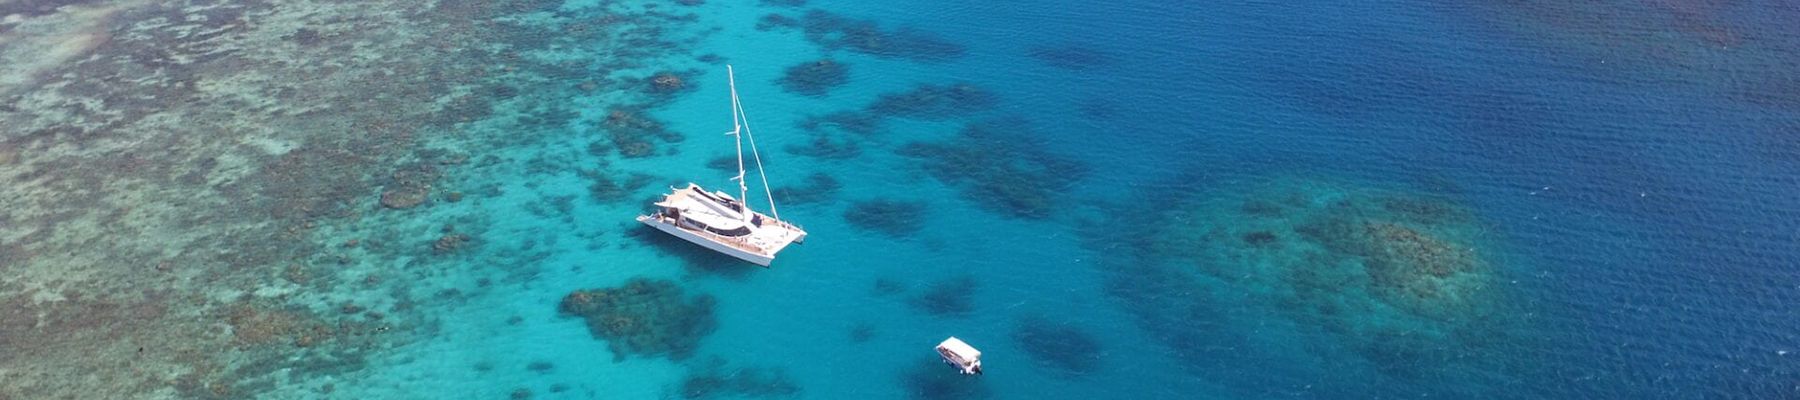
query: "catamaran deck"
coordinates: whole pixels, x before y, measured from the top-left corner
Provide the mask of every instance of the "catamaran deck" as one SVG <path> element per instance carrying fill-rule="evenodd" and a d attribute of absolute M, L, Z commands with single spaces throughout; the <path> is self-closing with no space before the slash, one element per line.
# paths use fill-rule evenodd
<path fill-rule="evenodd" d="M 739 192 L 738 199 L 721 192 L 708 192 L 692 182 L 685 188 L 674 189 L 655 205 L 659 208 L 650 214 L 638 216 L 635 220 L 704 247 L 767 267 L 778 252 L 790 244 L 803 240 L 807 233 L 799 227 L 750 209 L 744 201 L 748 194 L 743 143 L 748 142 L 754 163 L 772 214 L 779 216 L 766 174 L 735 85 L 735 73 L 727 64 L 733 119 L 733 130 L 726 133 L 736 141 L 738 171 L 733 178 Z"/>
<path fill-rule="evenodd" d="M 700 240 L 728 247 L 755 257 L 754 259 L 732 254 L 763 265 L 783 248 L 804 238 L 806 232 L 798 227 L 753 210 L 747 210 L 738 200 L 719 193 L 710 193 L 691 183 L 687 188 L 675 189 L 656 205 L 662 210 L 649 215 L 640 216 L 638 220 L 703 245 Z"/>

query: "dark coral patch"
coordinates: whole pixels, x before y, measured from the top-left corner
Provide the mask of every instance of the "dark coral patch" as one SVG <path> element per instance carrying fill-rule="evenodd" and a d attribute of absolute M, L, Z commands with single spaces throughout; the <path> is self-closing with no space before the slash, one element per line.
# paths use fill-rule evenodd
<path fill-rule="evenodd" d="M 1006 216 L 1026 218 L 1046 218 L 1055 207 L 1058 193 L 1086 175 L 1086 167 L 1076 162 L 1048 152 L 1034 145 L 1028 124 L 1017 118 L 969 124 L 957 138 L 944 142 L 917 142 L 903 146 L 897 153 L 924 162 L 927 172 L 944 183 L 959 187 L 964 197 L 981 207 Z"/>
<path fill-rule="evenodd" d="M 863 343 L 872 340 L 876 335 L 875 327 L 871 324 L 866 322 L 862 322 L 853 325 L 848 332 L 849 339 L 854 343 Z"/>
<path fill-rule="evenodd" d="M 605 170 L 596 172 L 584 172 L 583 175 L 591 180 L 589 191 L 592 198 L 598 202 L 608 204 L 618 203 L 629 199 L 633 193 L 645 187 L 657 178 L 646 174 L 633 172 L 627 175 L 622 182 L 609 175 Z"/>
<path fill-rule="evenodd" d="M 647 356 L 664 356 L 678 360 L 687 358 L 716 326 L 713 314 L 715 299 L 709 295 L 688 296 L 672 281 L 635 278 L 619 287 L 583 290 L 576 291 L 564 297 L 559 306 L 561 314 L 585 319 L 592 334 L 597 338 L 607 341 L 617 361 L 630 355 Z"/>
<path fill-rule="evenodd" d="M 406 209 L 415 207 L 423 203 L 429 198 L 430 187 L 421 185 L 400 185 L 385 190 L 380 197 L 380 204 L 387 208 L 396 209 Z"/>
<path fill-rule="evenodd" d="M 831 89 L 849 83 L 849 65 L 829 59 L 823 59 L 803 63 L 789 67 L 777 82 L 784 90 L 794 93 L 809 96 L 825 96 Z"/>
<path fill-rule="evenodd" d="M 735 171 L 739 168 L 739 160 L 736 156 L 728 155 L 713 158 L 706 163 L 706 167 L 713 170 L 730 172 Z"/>
<path fill-rule="evenodd" d="M 783 147 L 785 151 L 791 154 L 815 158 L 840 160 L 854 158 L 862 154 L 862 147 L 856 141 L 838 138 L 828 134 L 819 133 L 811 135 L 811 139 L 803 144 L 793 144 Z"/>
<path fill-rule="evenodd" d="M 1012 339 L 1038 362 L 1068 373 L 1084 374 L 1099 368 L 1103 352 L 1099 341 L 1087 333 L 1068 325 L 1037 316 L 1020 319 L 1012 335 Z"/>
<path fill-rule="evenodd" d="M 693 84 L 691 78 L 699 73 L 691 71 L 682 72 L 668 71 L 660 71 L 645 79 L 646 90 L 651 94 L 665 97 L 697 90 L 697 86 Z"/>
<path fill-rule="evenodd" d="M 798 28 L 802 26 L 802 22 L 794 18 L 779 14 L 767 14 L 760 18 L 755 28 L 761 31 L 768 31 L 778 29 L 785 29 Z"/>
<path fill-rule="evenodd" d="M 645 114 L 645 110 L 636 106 L 618 106 L 609 110 L 606 117 L 601 121 L 600 126 L 613 147 L 623 156 L 629 158 L 649 157 L 657 154 L 657 142 L 672 143 L 683 141 L 684 137 L 678 133 L 667 130 L 663 123 Z"/>
<path fill-rule="evenodd" d="M 1218 348 L 1242 348 L 1266 328 L 1232 329 L 1243 324 L 1221 308 L 1266 307 L 1270 317 L 1291 320 L 1299 333 L 1331 340 L 1329 348 L 1303 357 L 1356 355 L 1372 372 L 1357 376 L 1382 376 L 1413 385 L 1421 394 L 1445 390 L 1428 382 L 1483 380 L 1498 374 L 1523 371 L 1527 362 L 1508 354 L 1529 343 L 1521 340 L 1528 308 L 1505 304 L 1493 284 L 1497 271 L 1478 249 L 1487 230 L 1466 209 L 1433 195 L 1357 188 L 1304 180 L 1276 180 L 1249 187 L 1172 192 L 1161 188 L 1144 195 L 1159 199 L 1183 199 L 1161 213 L 1114 213 L 1120 220 L 1107 226 L 1146 226 L 1143 230 L 1116 235 L 1096 243 L 1114 243 L 1127 238 L 1154 238 L 1106 270 L 1116 272 L 1114 290 L 1143 324 L 1183 359 L 1210 362 L 1243 355 Z M 1259 288 L 1259 293 L 1243 297 L 1216 294 L 1242 287 Z M 1282 358 L 1287 354 L 1258 354 L 1254 358 Z M 1182 224 L 1140 224 L 1180 219 Z M 1255 388 L 1267 384 L 1261 380 L 1242 384 Z M 1364 381 L 1344 381 L 1335 385 L 1364 385 Z"/>
<path fill-rule="evenodd" d="M 988 91 L 969 83 L 953 83 L 946 85 L 921 84 L 905 92 L 886 94 L 881 96 L 867 107 L 867 111 L 876 115 L 920 119 L 943 119 L 966 115 L 975 112 L 993 108 L 997 103 L 997 97 Z"/>
<path fill-rule="evenodd" d="M 811 132 L 819 132 L 829 127 L 848 132 L 866 135 L 871 135 L 879 132 L 884 126 L 882 117 L 873 113 L 853 111 L 841 111 L 818 116 L 811 116 L 798 123 L 799 128 Z"/>
<path fill-rule="evenodd" d="M 857 201 L 845 212 L 844 219 L 852 225 L 862 229 L 895 237 L 904 237 L 914 235 L 922 228 L 927 208 L 923 202 L 885 199 Z"/>
<path fill-rule="evenodd" d="M 830 200 L 842 186 L 835 178 L 823 173 L 815 173 L 808 176 L 800 186 L 783 186 L 775 188 L 772 193 L 778 201 L 793 204 L 800 204 L 815 203 Z"/>
<path fill-rule="evenodd" d="M 879 278 L 874 281 L 872 292 L 877 295 L 895 295 L 906 291 L 906 285 L 902 282 L 898 280 L 890 278 Z"/>
<path fill-rule="evenodd" d="M 684 399 L 734 398 L 760 398 L 791 397 L 800 393 L 801 389 L 787 374 L 785 370 L 772 367 L 749 367 L 729 365 L 725 360 L 714 357 L 689 371 L 688 375 L 681 381 L 678 392 Z"/>
<path fill-rule="evenodd" d="M 925 361 L 917 364 L 902 375 L 901 380 L 903 386 L 910 398 L 924 400 L 981 399 L 992 397 L 989 389 L 983 384 L 984 380 L 961 374 L 948 366 L 936 361 Z"/>
<path fill-rule="evenodd" d="M 963 276 L 936 283 L 910 302 L 914 307 L 931 315 L 943 317 L 963 317 L 974 310 L 973 295 L 979 284 L 973 277 Z"/>
<path fill-rule="evenodd" d="M 1266 231 L 1254 231 L 1243 234 L 1242 239 L 1247 243 L 1254 246 L 1267 246 L 1276 243 L 1280 238 L 1272 232 Z"/>
<path fill-rule="evenodd" d="M 942 62 L 962 56 L 967 51 L 962 45 L 947 41 L 931 33 L 909 28 L 884 30 L 874 21 L 849 18 L 821 10 L 812 10 L 799 19 L 772 14 L 759 21 L 758 29 L 800 28 L 808 40 L 828 50 L 845 50 L 887 58 L 896 58 L 928 62 Z"/>

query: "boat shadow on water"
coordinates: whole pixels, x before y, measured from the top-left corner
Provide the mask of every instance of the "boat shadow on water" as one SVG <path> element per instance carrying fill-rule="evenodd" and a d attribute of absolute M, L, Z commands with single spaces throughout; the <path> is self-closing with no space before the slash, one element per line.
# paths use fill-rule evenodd
<path fill-rule="evenodd" d="M 674 256 L 682 260 L 682 264 L 690 277 L 714 276 L 737 280 L 747 279 L 750 273 L 760 268 L 742 260 L 697 246 L 680 238 L 662 233 L 651 227 L 634 224 L 628 236 L 643 244 L 657 249 L 660 253 Z"/>
<path fill-rule="evenodd" d="M 941 361 L 932 360 L 921 362 L 911 367 L 904 373 L 903 384 L 909 398 L 924 400 L 973 399 L 992 398 L 992 392 L 983 384 L 984 380 L 972 376 L 961 374 L 954 368 Z"/>

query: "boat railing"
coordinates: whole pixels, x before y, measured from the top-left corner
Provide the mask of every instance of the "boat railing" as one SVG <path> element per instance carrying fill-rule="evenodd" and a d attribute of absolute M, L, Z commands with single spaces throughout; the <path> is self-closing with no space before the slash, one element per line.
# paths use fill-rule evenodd
<path fill-rule="evenodd" d="M 797 231 L 803 231 L 805 230 L 791 223 L 781 220 L 773 218 L 768 218 L 768 220 L 773 221 L 775 225 Z"/>
<path fill-rule="evenodd" d="M 675 220 L 663 214 L 660 211 L 653 215 L 658 221 L 671 224 L 679 229 L 690 232 L 702 235 L 716 242 L 725 244 L 741 250 L 747 251 L 758 254 L 763 254 L 764 250 L 756 246 L 750 244 L 743 238 L 719 235 L 703 229 L 695 229 L 682 225 L 679 220 Z"/>

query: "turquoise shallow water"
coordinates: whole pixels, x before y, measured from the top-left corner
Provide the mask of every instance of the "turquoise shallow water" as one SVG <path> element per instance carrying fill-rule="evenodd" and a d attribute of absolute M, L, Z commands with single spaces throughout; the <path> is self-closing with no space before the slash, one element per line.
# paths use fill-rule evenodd
<path fill-rule="evenodd" d="M 1796 396 L 1794 304 L 1800 252 L 1795 172 L 1800 172 L 1800 100 L 1793 77 L 1800 35 L 1761 4 L 1719 5 L 1674 2 L 1480 5 L 1424 2 L 1183 4 L 1145 1 L 1086 3 L 805 2 L 804 6 L 714 1 L 688 8 L 698 19 L 661 34 L 692 47 L 618 75 L 680 71 L 691 89 L 646 112 L 686 138 L 645 159 L 589 150 L 615 97 L 605 91 L 558 100 L 580 105 L 582 120 L 514 135 L 551 138 L 509 148 L 473 150 L 450 138 L 434 146 L 494 157 L 454 177 L 476 197 L 421 213 L 418 221 L 471 220 L 483 233 L 463 268 L 432 274 L 412 290 L 455 289 L 466 298 L 428 304 L 429 335 L 377 357 L 361 372 L 326 378 L 344 398 L 502 398 L 526 391 L 534 398 L 1419 398 L 1783 398 Z M 783 200 L 782 216 L 809 229 L 808 243 L 787 249 L 769 270 L 730 261 L 631 222 L 653 195 L 682 180 L 729 188 L 728 175 L 705 164 L 732 151 L 723 62 L 732 64 L 774 186 L 791 186 L 821 172 L 843 185 L 817 202 Z M 636 277 L 671 280 L 688 296 L 712 296 L 715 323 L 689 356 L 618 355 L 557 304 L 574 290 L 616 287 Z M 944 85 L 952 106 L 874 113 L 883 124 L 871 133 L 799 128 L 808 116 L 856 110 L 919 85 Z M 817 97 L 791 93 L 777 83 L 789 67 L 827 57 L 849 66 L 849 82 Z M 984 350 L 987 375 L 961 378 L 935 362 L 930 346 L 953 334 Z M 914 224 L 883 231 L 848 222 L 846 214 L 875 199 L 915 205 Z M 625 182 L 633 172 L 654 176 L 616 201 L 593 200 L 595 174 Z M 817 135 L 860 150 L 835 157 L 805 156 Z M 770 13 L 800 21 L 797 27 L 758 29 Z M 497 115 L 516 110 L 524 100 L 497 101 Z M 968 124 L 984 124 L 986 136 L 962 137 Z M 933 294 L 960 287 L 968 298 Z"/>

